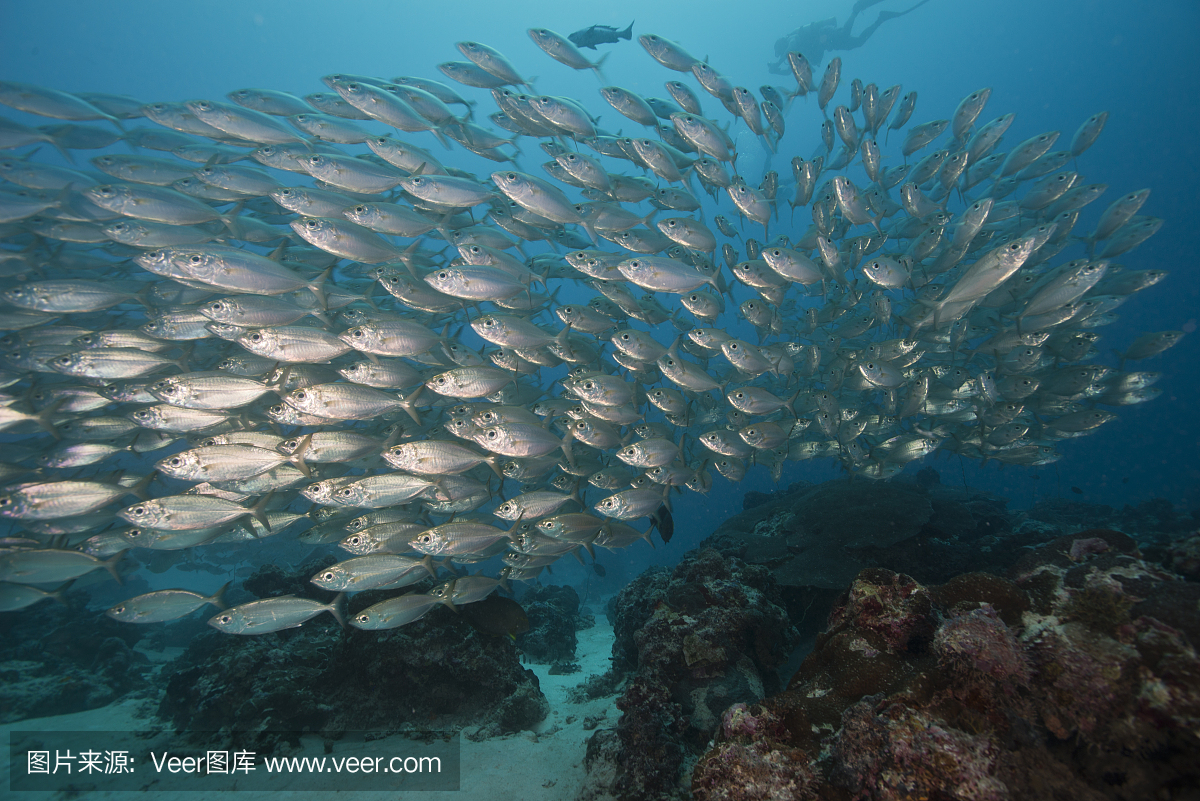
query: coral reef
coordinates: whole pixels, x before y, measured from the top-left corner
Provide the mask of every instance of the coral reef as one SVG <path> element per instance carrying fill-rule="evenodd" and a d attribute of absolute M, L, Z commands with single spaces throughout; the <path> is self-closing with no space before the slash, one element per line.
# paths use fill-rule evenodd
<path fill-rule="evenodd" d="M 1186 539 L 1172 544 L 1167 551 L 1165 564 L 1173 571 L 1192 581 L 1200 581 L 1200 535 L 1194 534 Z"/>
<path fill-rule="evenodd" d="M 721 724 L 721 713 L 733 704 L 758 701 L 779 688 L 778 670 L 785 662 L 798 639 L 780 602 L 778 588 L 768 569 L 725 558 L 712 549 L 689 552 L 674 570 L 649 570 L 614 598 L 609 610 L 615 630 L 614 664 L 635 671 L 617 705 L 623 713 L 613 735 L 601 729 L 592 737 L 596 752 L 607 754 L 604 767 L 592 766 L 589 783 L 623 799 L 644 799 L 681 792 L 681 778 Z"/>
<path fill-rule="evenodd" d="M 574 659 L 577 643 L 576 632 L 591 625 L 579 615 L 580 599 L 574 588 L 567 586 L 550 585 L 532 587 L 521 596 L 520 601 L 529 619 L 530 630 L 518 636 L 518 646 L 528 661 L 547 664 L 568 663 Z"/>
<path fill-rule="evenodd" d="M 938 586 L 925 586 L 912 577 L 877 568 L 862 571 L 833 606 L 828 626 L 784 692 L 755 704 L 727 708 L 715 743 L 694 768 L 691 786 L 696 799 L 961 799 L 965 800 L 1194 798 L 1200 783 L 1200 663 L 1194 646 L 1200 641 L 1200 587 L 1142 558 L 1133 539 L 1117 530 L 1088 530 L 1053 540 L 1019 558 L 1007 579 L 983 573 L 964 574 Z"/>
<path fill-rule="evenodd" d="M 572 703 L 584 703 L 591 700 L 616 694 L 625 679 L 626 673 L 613 669 L 601 674 L 592 674 L 580 684 L 568 690 L 568 700 Z"/>
<path fill-rule="evenodd" d="M 1112 527 L 1133 536 L 1142 542 L 1160 541 L 1197 528 L 1197 520 L 1193 513 L 1187 514 L 1175 508 L 1171 502 L 1162 498 L 1154 498 L 1135 505 L 1127 505 L 1118 510 L 1110 506 L 1058 498 L 1040 501 L 1028 512 L 1031 518 L 1052 524 L 1064 530 Z"/>
<path fill-rule="evenodd" d="M 926 585 L 942 584 L 961 574 L 984 571 L 1001 574 L 1012 568 L 1029 550 L 1078 529 L 1119 529 L 1133 536 L 1148 558 L 1170 567 L 1175 558 L 1186 575 L 1189 565 L 1200 565 L 1200 559 L 1181 550 L 1180 535 L 1196 529 L 1197 521 L 1160 498 L 1120 509 L 1061 499 L 1044 500 L 1028 512 L 1008 510 L 1006 499 L 981 491 L 942 484 L 934 468 L 925 466 L 911 481 L 899 478 L 883 484 L 847 479 L 812 485 L 797 481 L 784 492 L 746 494 L 743 512 L 724 521 L 701 545 L 770 569 L 779 586 L 790 617 L 805 640 L 814 638 L 823 626 L 835 598 L 864 568 L 877 567 L 905 574 Z"/>
<path fill-rule="evenodd" d="M 819 778 L 811 766 L 811 758 L 802 750 L 778 746 L 786 732 L 781 721 L 769 711 L 761 710 L 753 714 L 746 704 L 737 704 L 727 710 L 723 716 L 720 734 L 723 742 L 707 753 L 694 769 L 691 788 L 695 796 L 713 801 L 740 801 L 744 799 L 775 799 L 779 801 L 813 795 Z"/>

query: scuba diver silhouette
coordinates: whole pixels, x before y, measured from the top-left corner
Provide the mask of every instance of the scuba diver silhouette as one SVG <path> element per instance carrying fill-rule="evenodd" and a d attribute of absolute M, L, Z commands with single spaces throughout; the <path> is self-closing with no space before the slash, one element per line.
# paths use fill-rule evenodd
<path fill-rule="evenodd" d="M 839 27 L 834 17 L 809 23 L 795 30 L 775 43 L 776 61 L 768 64 L 769 71 L 775 74 L 791 74 L 785 55 L 790 51 L 797 51 L 803 54 L 811 65 L 817 66 L 823 62 L 825 54 L 830 51 L 854 49 L 864 44 L 883 22 L 902 16 L 925 4 L 929 0 L 922 0 L 905 11 L 881 11 L 876 20 L 856 35 L 851 31 L 860 12 L 884 0 L 858 0 L 845 23 Z"/>

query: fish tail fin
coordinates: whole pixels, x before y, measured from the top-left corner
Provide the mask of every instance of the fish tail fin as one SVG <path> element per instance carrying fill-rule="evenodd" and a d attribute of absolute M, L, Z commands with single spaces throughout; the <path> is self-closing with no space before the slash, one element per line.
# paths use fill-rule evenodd
<path fill-rule="evenodd" d="M 308 433 L 299 442 L 296 451 L 291 456 L 289 460 L 292 463 L 307 477 L 312 478 L 311 468 L 306 463 L 304 457 L 311 444 L 313 433 Z"/>
<path fill-rule="evenodd" d="M 76 163 L 73 155 L 69 149 L 62 146 L 60 142 L 55 137 L 48 135 L 45 141 L 55 148 L 63 158 L 73 165 Z"/>
<path fill-rule="evenodd" d="M 119 585 L 123 585 L 123 581 L 117 569 L 118 564 L 127 550 L 121 550 L 109 559 L 102 561 L 101 565 L 109 572 Z M 61 592 L 64 587 L 55 592 Z"/>
<path fill-rule="evenodd" d="M 70 579 L 52 591 L 47 596 L 66 608 L 68 604 L 65 598 L 65 592 L 72 586 L 76 579 Z"/>
<path fill-rule="evenodd" d="M 64 396 L 56 400 L 36 414 L 34 421 L 42 428 L 46 431 L 56 440 L 61 440 L 62 436 L 53 425 L 52 418 L 57 412 L 70 398 Z"/>
<path fill-rule="evenodd" d="M 416 406 L 416 401 L 425 388 L 422 384 L 412 393 L 406 397 L 400 397 L 401 407 L 418 426 L 422 425 Z"/>
<path fill-rule="evenodd" d="M 626 40 L 631 40 L 632 36 L 632 30 L 635 20 L 623 31 L 617 33 L 617 36 Z"/>
<path fill-rule="evenodd" d="M 570 443 L 574 436 L 573 429 L 568 428 L 562 440 L 561 448 L 569 466 L 573 469 L 575 468 L 575 463 L 573 454 Z"/>
<path fill-rule="evenodd" d="M 261 524 L 266 532 L 270 533 L 274 532 L 266 513 L 267 506 L 273 498 L 274 492 L 273 490 L 246 512 Z"/>
<path fill-rule="evenodd" d="M 498 457 L 494 455 L 485 458 L 484 461 L 497 477 L 501 478 L 501 489 L 503 486 L 503 482 L 504 476 L 499 463 Z M 489 485 L 491 480 L 489 476 Z"/>
<path fill-rule="evenodd" d="M 589 68 L 593 70 L 597 77 L 603 84 L 607 84 L 608 81 L 602 70 L 602 66 L 612 51 L 609 51 L 604 54 L 595 62 Z"/>
<path fill-rule="evenodd" d="M 189 360 L 194 352 L 195 346 L 194 342 L 182 346 L 180 355 L 178 359 L 170 362 L 178 367 L 181 373 L 184 374 L 191 372 L 189 364 Z"/>
<path fill-rule="evenodd" d="M 343 630 L 346 626 L 344 610 L 346 596 L 346 592 L 339 592 L 332 602 L 326 608 L 333 616 Z"/>
<path fill-rule="evenodd" d="M 426 554 L 421 561 L 421 566 L 428 572 L 430 576 L 436 578 L 436 567 L 433 562 L 432 555 Z"/>
<path fill-rule="evenodd" d="M 593 244 L 598 246 L 598 237 L 594 225 L 588 222 L 581 222 L 580 224 L 585 230 Z"/>
<path fill-rule="evenodd" d="M 322 310 L 324 310 L 328 308 L 323 286 L 334 268 L 330 267 L 320 274 L 312 283 L 308 284 L 308 288 L 315 297 Z"/>
<path fill-rule="evenodd" d="M 226 583 L 221 587 L 211 596 L 205 599 L 205 601 L 217 607 L 218 609 L 223 610 L 227 608 L 224 599 L 224 594 L 232 583 L 232 581 Z"/>
<path fill-rule="evenodd" d="M 149 496 L 145 493 L 149 486 L 158 474 L 158 470 L 152 470 L 148 474 L 131 486 L 127 488 L 127 492 L 132 495 L 143 501 L 149 500 Z"/>

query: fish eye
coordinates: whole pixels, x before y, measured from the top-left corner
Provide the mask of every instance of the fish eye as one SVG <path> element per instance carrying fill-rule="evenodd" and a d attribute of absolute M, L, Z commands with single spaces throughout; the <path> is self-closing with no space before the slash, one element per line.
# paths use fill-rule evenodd
<path fill-rule="evenodd" d="M 183 463 L 183 459 L 177 456 L 172 458 L 169 462 L 170 465 L 174 467 L 180 467 Z"/>
<path fill-rule="evenodd" d="M 255 332 L 248 335 L 248 339 L 249 339 L 253 342 L 259 342 L 262 340 L 262 336 L 259 332 Z"/>
<path fill-rule="evenodd" d="M 145 507 L 139 506 L 134 508 L 129 512 L 133 515 L 140 516 L 145 514 Z"/>

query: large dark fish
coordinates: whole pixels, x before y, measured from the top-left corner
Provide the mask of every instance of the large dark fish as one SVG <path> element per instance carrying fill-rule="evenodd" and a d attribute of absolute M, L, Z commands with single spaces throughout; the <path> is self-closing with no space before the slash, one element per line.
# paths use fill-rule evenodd
<path fill-rule="evenodd" d="M 507 637 L 515 641 L 517 635 L 529 631 L 530 625 L 524 609 L 516 601 L 493 594 L 484 600 L 459 606 L 458 610 L 466 621 L 479 632 L 493 636 Z"/>
<path fill-rule="evenodd" d="M 664 543 L 669 543 L 673 535 L 674 527 L 672 514 L 666 505 L 662 505 L 651 517 L 653 525 L 657 527 Z"/>
<path fill-rule="evenodd" d="M 595 49 L 597 44 L 617 43 L 620 39 L 631 40 L 633 21 L 625 30 L 620 31 L 610 26 L 596 25 L 572 33 L 568 37 L 577 47 Z"/>

